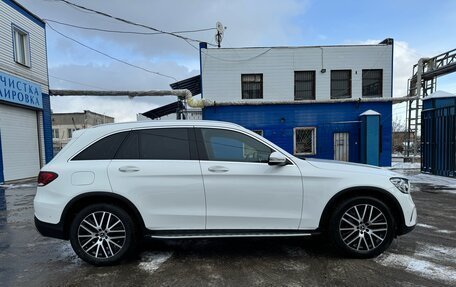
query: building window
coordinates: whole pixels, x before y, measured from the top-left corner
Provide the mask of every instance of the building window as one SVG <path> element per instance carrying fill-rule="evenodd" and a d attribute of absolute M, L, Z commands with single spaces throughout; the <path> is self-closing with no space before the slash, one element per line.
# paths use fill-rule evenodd
<path fill-rule="evenodd" d="M 75 129 L 69 129 L 67 130 L 68 134 L 68 137 L 66 138 L 72 138 L 72 134 Z"/>
<path fill-rule="evenodd" d="M 382 69 L 370 69 L 368 70 L 362 70 L 362 96 L 365 97 L 382 97 L 383 71 Z"/>
<path fill-rule="evenodd" d="M 315 71 L 295 71 L 295 80 L 294 99 L 297 100 L 315 100 Z"/>
<path fill-rule="evenodd" d="M 29 34 L 25 31 L 13 25 L 12 28 L 13 37 L 14 55 L 14 60 L 18 63 L 25 66 L 30 67 L 30 43 Z"/>
<path fill-rule="evenodd" d="M 332 70 L 331 73 L 331 99 L 336 99 L 351 98 L 351 78 L 352 73 L 351 70 Z"/>
<path fill-rule="evenodd" d="M 242 74 L 241 76 L 242 88 L 242 99 L 262 99 L 263 97 L 263 74 Z"/>
<path fill-rule="evenodd" d="M 294 129 L 294 155 L 316 155 L 316 128 L 312 127 L 300 127 Z"/>
<path fill-rule="evenodd" d="M 253 132 L 261 136 L 263 136 L 263 130 L 252 130 Z"/>
<path fill-rule="evenodd" d="M 59 129 L 52 129 L 53 138 L 58 139 L 59 139 Z"/>

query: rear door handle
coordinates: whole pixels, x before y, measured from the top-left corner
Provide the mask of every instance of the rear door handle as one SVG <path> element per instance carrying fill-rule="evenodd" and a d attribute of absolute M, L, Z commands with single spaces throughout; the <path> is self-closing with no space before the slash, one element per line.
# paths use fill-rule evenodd
<path fill-rule="evenodd" d="M 229 170 L 229 169 L 223 166 L 213 166 L 208 168 L 208 171 L 216 173 L 221 173 L 228 172 Z"/>
<path fill-rule="evenodd" d="M 128 173 L 133 172 L 137 172 L 141 170 L 138 167 L 134 166 L 123 166 L 119 168 L 119 171 L 122 172 Z"/>

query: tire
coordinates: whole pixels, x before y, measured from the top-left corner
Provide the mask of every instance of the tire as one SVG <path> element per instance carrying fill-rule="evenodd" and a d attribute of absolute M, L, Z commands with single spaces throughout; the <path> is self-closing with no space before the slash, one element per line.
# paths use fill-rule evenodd
<path fill-rule="evenodd" d="M 133 254 L 137 238 L 135 226 L 131 217 L 122 209 L 114 205 L 108 204 L 95 204 L 86 207 L 79 211 L 72 222 L 70 228 L 70 241 L 73 249 L 80 258 L 88 263 L 97 266 L 102 266 L 113 265 Z"/>
<path fill-rule="evenodd" d="M 337 250 L 352 258 L 369 258 L 376 257 L 387 249 L 390 245 L 395 235 L 395 224 L 394 219 L 390 210 L 382 201 L 372 197 L 355 197 L 344 201 L 337 206 L 330 219 L 328 231 L 330 239 Z"/>

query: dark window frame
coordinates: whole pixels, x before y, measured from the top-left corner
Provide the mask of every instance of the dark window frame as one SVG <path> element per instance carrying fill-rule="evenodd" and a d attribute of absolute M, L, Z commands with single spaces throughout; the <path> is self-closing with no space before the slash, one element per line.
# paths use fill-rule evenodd
<path fill-rule="evenodd" d="M 303 71 L 294 71 L 294 100 L 315 100 L 316 98 L 316 71 L 314 70 L 305 70 Z M 310 98 L 298 97 L 297 92 L 298 94 L 297 85 L 298 82 L 312 82 L 312 97 Z M 299 74 L 300 73 L 308 73 L 312 74 L 312 80 L 297 80 L 297 74 Z"/>
<path fill-rule="evenodd" d="M 383 69 L 363 69 L 362 72 L 362 97 L 370 98 L 383 97 Z M 365 94 L 365 80 L 369 80 L 374 81 L 376 80 L 379 81 L 380 85 L 379 86 L 379 93 L 375 94 Z M 365 73 L 373 72 L 373 71 L 377 72 L 380 71 L 380 78 L 376 78 L 370 77 L 372 78 L 365 77 Z"/>
<path fill-rule="evenodd" d="M 333 99 L 341 99 L 352 98 L 352 70 L 350 69 L 343 69 L 339 70 L 331 70 L 331 76 L 330 74 L 331 80 L 330 78 L 331 83 L 330 92 L 330 98 Z M 334 88 L 335 82 L 344 82 L 348 81 L 349 85 L 348 89 L 348 93 L 341 96 L 338 95 L 336 96 L 334 91 L 335 87 Z M 338 72 L 346 72 L 350 75 L 348 79 L 333 79 L 334 74 Z"/>
<path fill-rule="evenodd" d="M 263 75 L 262 73 L 250 73 L 248 74 L 241 74 L 241 98 L 244 99 L 248 100 L 251 99 L 263 99 L 263 84 L 264 80 Z M 249 76 L 255 76 L 255 77 L 259 76 L 260 78 L 260 85 L 259 96 L 257 97 L 244 97 L 244 90 L 248 90 L 248 85 L 252 83 L 256 83 L 256 81 L 250 82 L 251 81 L 247 82 L 245 79 L 244 81 L 244 77 L 248 77 Z"/>

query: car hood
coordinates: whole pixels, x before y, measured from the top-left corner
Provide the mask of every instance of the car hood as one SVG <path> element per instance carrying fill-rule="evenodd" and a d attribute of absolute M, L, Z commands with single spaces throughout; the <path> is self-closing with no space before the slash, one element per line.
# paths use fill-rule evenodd
<path fill-rule="evenodd" d="M 373 175 L 393 177 L 404 177 L 404 176 L 389 170 L 375 166 L 364 164 L 355 163 L 338 161 L 332 160 L 316 159 L 312 159 L 306 158 L 306 162 L 317 168 L 326 170 L 343 172 L 361 174 L 359 173 Z"/>

